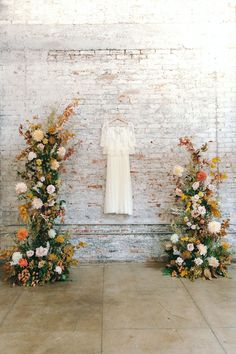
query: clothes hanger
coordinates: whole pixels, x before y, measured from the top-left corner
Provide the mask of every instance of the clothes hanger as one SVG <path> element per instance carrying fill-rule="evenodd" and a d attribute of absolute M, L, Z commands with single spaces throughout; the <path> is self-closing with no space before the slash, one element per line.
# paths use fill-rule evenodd
<path fill-rule="evenodd" d="M 124 118 L 123 117 L 119 112 L 118 106 L 116 109 L 118 113 L 116 114 L 115 118 L 110 121 L 109 124 L 114 122 L 118 120 L 118 121 L 122 121 L 121 122 L 126 124 L 127 125 L 129 124 L 127 120 Z"/>

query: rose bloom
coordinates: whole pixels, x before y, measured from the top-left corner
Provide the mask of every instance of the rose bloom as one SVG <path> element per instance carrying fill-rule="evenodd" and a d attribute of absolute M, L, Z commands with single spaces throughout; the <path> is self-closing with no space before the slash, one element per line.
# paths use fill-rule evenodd
<path fill-rule="evenodd" d="M 34 209 L 40 209 L 43 205 L 43 203 L 41 199 L 36 197 L 34 199 L 33 197 L 32 205 Z"/>
<path fill-rule="evenodd" d="M 207 177 L 207 173 L 204 171 L 202 170 L 198 172 L 197 175 L 197 180 L 200 181 L 204 181 Z"/>
<path fill-rule="evenodd" d="M 15 188 L 17 195 L 23 194 L 26 193 L 27 189 L 27 185 L 23 182 L 18 182 L 20 183 L 17 183 Z"/>
<path fill-rule="evenodd" d="M 66 153 L 66 150 L 63 146 L 59 148 L 58 151 L 58 157 L 62 159 L 62 157 L 63 159 Z"/>
<path fill-rule="evenodd" d="M 198 207 L 198 211 L 201 215 L 205 215 L 206 214 L 206 210 L 205 206 L 200 206 Z"/>
<path fill-rule="evenodd" d="M 215 257 L 211 256 L 212 257 L 208 257 L 208 260 L 207 258 L 209 265 L 210 266 L 214 268 L 217 268 L 219 266 L 219 262 Z"/>
<path fill-rule="evenodd" d="M 52 159 L 50 165 L 53 170 L 58 170 L 59 166 L 60 166 L 59 162 L 55 159 Z"/>
<path fill-rule="evenodd" d="M 179 239 L 179 236 L 177 234 L 173 234 L 170 239 L 172 243 L 177 243 Z"/>
<path fill-rule="evenodd" d="M 177 165 L 175 166 L 174 166 L 173 170 L 173 174 L 178 177 L 181 177 L 183 174 L 184 168 L 181 166 Z"/>
<path fill-rule="evenodd" d="M 23 241 L 24 240 L 28 237 L 28 233 L 27 229 L 19 229 L 17 233 L 17 237 L 19 241 Z"/>
<path fill-rule="evenodd" d="M 18 263 L 20 266 L 20 267 L 24 268 L 22 267 L 27 267 L 28 263 L 28 261 L 26 259 L 22 258 L 21 258 Z"/>
<path fill-rule="evenodd" d="M 216 221 L 211 221 L 210 223 L 209 221 L 208 227 L 208 231 L 212 234 L 216 234 L 220 232 L 221 230 L 221 223 Z"/>
<path fill-rule="evenodd" d="M 40 143 L 36 146 L 41 150 L 44 150 L 44 146 L 45 148 L 44 144 Z"/>
<path fill-rule="evenodd" d="M 62 272 L 62 268 L 60 266 L 56 266 L 55 271 L 56 273 L 61 274 Z"/>
<path fill-rule="evenodd" d="M 198 183 L 200 182 L 194 182 L 192 186 L 193 190 L 197 190 L 198 189 L 200 184 Z"/>
<path fill-rule="evenodd" d="M 31 161 L 37 157 L 36 153 L 32 151 L 30 153 L 29 151 L 28 157 L 28 161 Z"/>
<path fill-rule="evenodd" d="M 32 133 L 32 137 L 35 141 L 39 142 L 42 141 L 42 140 L 44 136 L 44 134 L 42 130 L 38 129 L 36 130 Z"/>
<path fill-rule="evenodd" d="M 22 254 L 19 252 L 14 252 L 12 255 L 12 260 L 11 264 L 14 265 L 18 264 L 19 260 L 22 258 Z"/>
<path fill-rule="evenodd" d="M 26 253 L 27 257 L 29 257 L 29 258 L 33 256 L 34 255 L 34 251 L 32 250 L 28 250 Z"/>
<path fill-rule="evenodd" d="M 178 257 L 175 262 L 180 266 L 183 264 L 184 260 L 180 257 Z"/>
<path fill-rule="evenodd" d="M 50 229 L 48 232 L 49 237 L 53 239 L 53 237 L 54 239 L 56 235 L 56 231 L 54 229 Z"/>
<path fill-rule="evenodd" d="M 197 247 L 199 251 L 200 255 L 206 255 L 207 251 L 207 246 L 206 246 L 203 244 L 198 244 Z"/>
<path fill-rule="evenodd" d="M 48 184 L 47 189 L 48 194 L 53 194 L 55 191 L 55 186 L 53 185 L 49 185 Z"/>
<path fill-rule="evenodd" d="M 36 257 L 41 257 L 46 256 L 48 252 L 48 248 L 45 248 L 41 246 L 37 248 L 36 249 Z"/>
<path fill-rule="evenodd" d="M 193 243 L 189 243 L 187 246 L 187 250 L 191 252 L 194 250 L 194 244 Z"/>
<path fill-rule="evenodd" d="M 203 260 L 199 257 L 198 257 L 194 259 L 194 263 L 198 266 L 200 266 L 203 262 Z"/>

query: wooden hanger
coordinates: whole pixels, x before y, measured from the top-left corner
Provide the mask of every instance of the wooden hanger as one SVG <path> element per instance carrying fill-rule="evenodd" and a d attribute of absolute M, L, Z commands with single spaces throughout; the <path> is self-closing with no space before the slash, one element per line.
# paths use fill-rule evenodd
<path fill-rule="evenodd" d="M 122 121 L 121 122 L 126 124 L 127 125 L 128 125 L 128 121 L 124 118 L 123 117 L 119 112 L 118 106 L 117 109 L 116 109 L 118 113 L 116 114 L 115 118 L 110 121 L 109 124 L 114 122 L 118 120 L 118 121 Z"/>

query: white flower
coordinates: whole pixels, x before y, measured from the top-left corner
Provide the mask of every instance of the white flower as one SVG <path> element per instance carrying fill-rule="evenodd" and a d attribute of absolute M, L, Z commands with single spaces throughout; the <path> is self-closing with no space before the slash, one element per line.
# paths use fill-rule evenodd
<path fill-rule="evenodd" d="M 15 189 L 17 194 L 19 195 L 25 193 L 27 190 L 27 185 L 23 182 L 19 182 L 18 184 L 17 182 Z"/>
<path fill-rule="evenodd" d="M 178 176 L 176 177 L 181 177 L 183 174 L 184 168 L 182 166 L 176 165 L 175 167 L 174 165 L 173 171 L 173 175 Z"/>
<path fill-rule="evenodd" d="M 191 252 L 194 250 L 194 244 L 193 243 L 189 243 L 187 246 L 187 250 Z"/>
<path fill-rule="evenodd" d="M 193 218 L 197 218 L 200 214 L 198 210 L 196 209 L 195 209 L 191 211 L 191 214 Z"/>
<path fill-rule="evenodd" d="M 173 255 L 180 255 L 180 251 L 178 250 L 176 246 L 174 246 L 173 249 Z"/>
<path fill-rule="evenodd" d="M 53 194 L 55 191 L 55 186 L 53 185 L 49 185 L 48 184 L 47 189 L 48 194 Z"/>
<path fill-rule="evenodd" d="M 48 232 L 48 234 L 51 239 L 55 238 L 56 234 L 56 231 L 54 229 L 50 229 Z"/>
<path fill-rule="evenodd" d="M 46 256 L 48 252 L 48 248 L 45 248 L 41 246 L 37 248 L 36 249 L 36 257 L 41 257 Z"/>
<path fill-rule="evenodd" d="M 209 184 L 208 187 L 209 190 L 214 191 L 216 190 L 216 188 L 213 184 Z"/>
<path fill-rule="evenodd" d="M 175 262 L 180 266 L 181 266 L 184 261 L 181 257 L 178 257 Z"/>
<path fill-rule="evenodd" d="M 194 230 L 196 229 L 196 225 L 192 224 L 194 225 L 191 225 L 191 229 Z"/>
<path fill-rule="evenodd" d="M 27 257 L 32 257 L 34 255 L 34 251 L 32 250 L 28 250 L 26 253 Z"/>
<path fill-rule="evenodd" d="M 192 186 L 193 190 L 197 190 L 199 187 L 200 183 L 198 182 L 194 182 Z"/>
<path fill-rule="evenodd" d="M 170 239 L 172 243 L 177 243 L 179 239 L 179 236 L 177 234 L 173 234 Z"/>
<path fill-rule="evenodd" d="M 210 266 L 214 268 L 217 268 L 219 266 L 219 262 L 217 258 L 216 260 L 216 258 L 212 256 L 207 258 L 209 265 Z"/>
<path fill-rule="evenodd" d="M 208 227 L 208 231 L 212 234 L 216 234 L 220 232 L 221 228 L 221 223 L 216 221 L 211 221 L 210 223 L 209 221 Z"/>
<path fill-rule="evenodd" d="M 19 261 L 22 257 L 22 254 L 19 252 L 14 252 L 12 255 L 12 260 L 11 264 L 13 265 L 17 265 Z"/>
<path fill-rule="evenodd" d="M 54 170 L 58 170 L 59 166 L 60 166 L 59 162 L 55 159 L 53 159 L 50 164 L 50 165 L 53 171 Z"/>
<path fill-rule="evenodd" d="M 191 227 L 192 223 L 191 225 L 191 222 L 187 222 L 187 226 L 190 227 Z"/>
<path fill-rule="evenodd" d="M 41 143 L 36 146 L 41 150 L 44 150 L 45 145 Z"/>
<path fill-rule="evenodd" d="M 36 153 L 32 151 L 30 152 L 29 152 L 28 156 L 28 160 L 31 161 L 37 157 Z"/>
<path fill-rule="evenodd" d="M 198 194 L 197 194 L 192 197 L 191 198 L 191 199 L 193 202 L 197 202 L 200 198 Z"/>
<path fill-rule="evenodd" d="M 40 188 L 43 186 L 43 183 L 39 181 L 40 182 L 37 182 L 36 186 Z"/>
<path fill-rule="evenodd" d="M 41 182 L 44 182 L 45 181 L 45 177 L 43 175 L 40 179 Z"/>
<path fill-rule="evenodd" d="M 33 139 L 38 142 L 39 142 L 44 138 L 44 134 L 42 130 L 38 129 L 36 130 L 32 133 L 32 135 Z"/>
<path fill-rule="evenodd" d="M 62 268 L 60 266 L 56 266 L 55 271 L 56 272 L 59 274 L 63 273 L 62 272 Z"/>
<path fill-rule="evenodd" d="M 201 244 L 197 245 L 197 247 L 199 251 L 200 255 L 206 255 L 207 251 L 207 246 L 204 245 L 204 244 Z"/>
<path fill-rule="evenodd" d="M 176 188 L 175 192 L 177 196 L 181 196 L 183 193 L 181 189 L 177 188 Z"/>
<path fill-rule="evenodd" d="M 203 260 L 199 257 L 198 257 L 194 259 L 194 263 L 198 266 L 200 266 L 203 262 Z"/>
<path fill-rule="evenodd" d="M 33 197 L 32 204 L 33 208 L 36 209 L 40 209 L 43 205 L 43 203 L 41 199 L 36 197 L 34 199 Z"/>
<path fill-rule="evenodd" d="M 206 210 L 205 206 L 199 206 L 198 209 L 199 214 L 201 215 L 205 215 L 206 214 Z"/>
<path fill-rule="evenodd" d="M 50 200 L 48 203 L 48 204 L 50 207 L 54 206 L 55 202 L 55 200 Z"/>
<path fill-rule="evenodd" d="M 64 157 L 66 153 L 66 149 L 64 147 L 60 147 L 58 150 L 58 154 L 59 158 L 64 158 Z"/>

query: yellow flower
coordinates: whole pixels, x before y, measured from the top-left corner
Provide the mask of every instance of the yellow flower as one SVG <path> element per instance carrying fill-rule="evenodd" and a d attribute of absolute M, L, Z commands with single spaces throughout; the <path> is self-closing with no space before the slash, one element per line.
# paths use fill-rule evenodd
<path fill-rule="evenodd" d="M 58 170 L 59 166 L 60 166 L 58 161 L 56 159 L 52 159 L 50 163 L 51 168 L 54 170 Z"/>
<path fill-rule="evenodd" d="M 205 194 L 201 191 L 198 193 L 199 197 L 203 197 L 204 195 Z"/>
<path fill-rule="evenodd" d="M 27 222 L 29 218 L 28 210 L 26 205 L 22 205 L 20 206 L 19 207 L 19 211 L 21 219 L 25 222 Z"/>
<path fill-rule="evenodd" d="M 181 195 L 181 198 L 183 201 L 187 199 L 187 197 L 183 192 Z"/>
<path fill-rule="evenodd" d="M 182 241 L 188 241 L 189 237 L 188 236 L 184 236 L 179 239 Z"/>
<path fill-rule="evenodd" d="M 213 161 L 211 162 L 215 164 L 221 161 L 222 160 L 218 157 L 214 157 L 214 159 L 213 157 L 211 161 Z"/>
<path fill-rule="evenodd" d="M 33 198 L 33 194 L 31 193 L 29 193 L 28 196 L 28 198 L 32 199 Z"/>
<path fill-rule="evenodd" d="M 42 160 L 38 159 L 37 158 L 36 163 L 39 167 L 40 166 L 42 165 Z"/>
<path fill-rule="evenodd" d="M 62 235 L 58 235 L 55 239 L 55 241 L 59 243 L 63 243 L 64 241 L 64 237 Z"/>
<path fill-rule="evenodd" d="M 230 248 L 231 246 L 231 244 L 227 242 L 225 242 L 225 241 L 221 243 L 221 246 L 226 250 Z"/>
<path fill-rule="evenodd" d="M 187 223 L 189 219 L 188 218 L 186 215 L 184 218 L 184 222 Z"/>
<path fill-rule="evenodd" d="M 43 144 L 46 144 L 44 145 L 48 144 L 48 139 L 46 138 L 43 139 Z"/>
<path fill-rule="evenodd" d="M 185 277 L 189 274 L 188 273 L 187 269 L 185 269 L 181 271 L 180 274 L 181 277 Z"/>
<path fill-rule="evenodd" d="M 56 255 L 53 253 L 51 253 L 50 255 L 49 253 L 48 260 L 53 261 L 57 261 L 58 259 L 57 255 Z"/>

